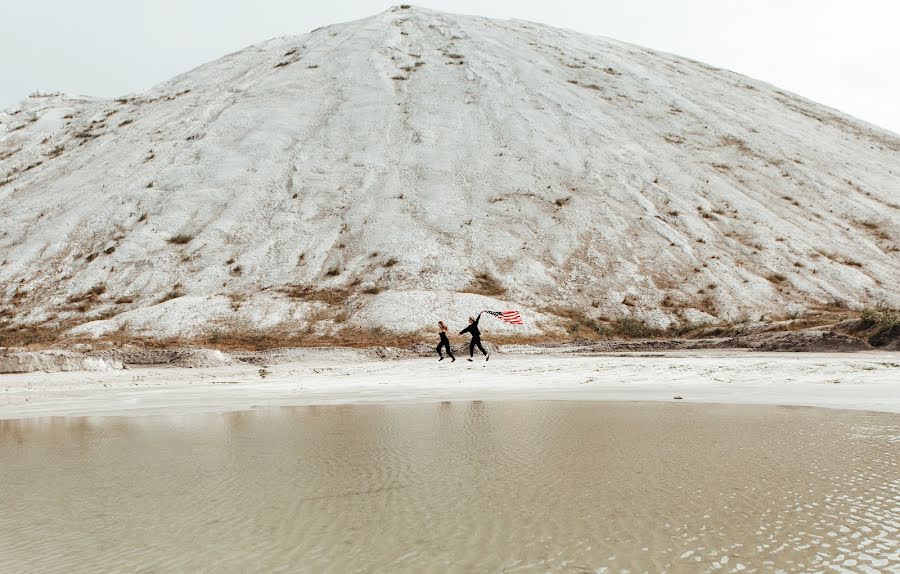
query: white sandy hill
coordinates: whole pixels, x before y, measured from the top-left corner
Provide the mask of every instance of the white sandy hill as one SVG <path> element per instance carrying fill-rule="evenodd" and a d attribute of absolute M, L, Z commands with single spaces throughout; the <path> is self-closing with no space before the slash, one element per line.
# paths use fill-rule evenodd
<path fill-rule="evenodd" d="M 632 316 L 656 325 L 771 316 L 832 304 L 900 303 L 900 137 L 760 82 L 687 59 L 609 40 L 521 21 L 502 21 L 398 7 L 369 18 L 262 43 L 214 61 L 144 92 L 112 101 L 39 94 L 0 115 L 0 299 L 6 324 L 81 324 L 81 332 L 100 333 L 123 325 L 157 336 L 197 334 L 230 325 L 273 326 L 324 333 L 345 329 L 416 330 L 444 317 L 456 325 L 479 308 L 519 308 L 530 324 L 518 333 L 552 332 L 555 314 L 610 320 Z"/>

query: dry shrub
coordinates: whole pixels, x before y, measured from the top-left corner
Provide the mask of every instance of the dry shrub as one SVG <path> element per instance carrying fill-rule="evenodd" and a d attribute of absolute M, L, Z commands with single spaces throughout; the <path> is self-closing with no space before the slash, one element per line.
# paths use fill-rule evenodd
<path fill-rule="evenodd" d="M 290 285 L 280 289 L 281 292 L 292 298 L 307 301 L 313 301 L 322 302 L 331 305 L 337 305 L 345 303 L 347 299 L 351 296 L 351 291 L 347 288 L 339 288 L 321 289 L 310 286 L 296 285 Z"/>
<path fill-rule="evenodd" d="M 589 317 L 577 309 L 561 307 L 548 309 L 547 312 L 551 313 L 566 320 L 565 330 L 572 339 L 580 339 L 595 340 L 602 337 L 605 332 L 605 327 L 599 322 Z"/>
<path fill-rule="evenodd" d="M 181 245 L 189 243 L 193 239 L 193 235 L 183 234 L 178 234 L 168 239 L 168 242 L 172 244 Z"/>
<path fill-rule="evenodd" d="M 54 344 L 58 345 L 63 336 L 65 329 L 57 326 L 29 325 L 13 326 L 0 328 L 0 347 L 46 348 L 46 347 Z"/>
<path fill-rule="evenodd" d="M 667 334 L 666 331 L 649 326 L 645 321 L 632 318 L 624 318 L 613 321 L 608 328 L 606 334 L 626 338 L 650 338 L 659 337 Z"/>
<path fill-rule="evenodd" d="M 178 298 L 182 297 L 184 295 L 182 283 L 176 283 L 169 292 L 162 297 L 157 303 L 159 304 Z"/>
<path fill-rule="evenodd" d="M 900 338 L 900 310 L 889 308 L 880 304 L 873 307 L 866 307 L 860 315 L 860 320 L 863 328 L 866 332 L 867 341 L 873 346 L 880 347 Z"/>
<path fill-rule="evenodd" d="M 233 311 L 238 311 L 244 302 L 247 298 L 246 294 L 234 293 L 230 293 L 227 295 L 230 300 L 230 306 Z"/>
<path fill-rule="evenodd" d="M 87 291 L 83 293 L 73 295 L 68 298 L 67 302 L 70 306 L 68 310 L 72 310 L 80 312 L 86 312 L 101 302 L 101 296 L 105 293 L 107 288 L 105 284 L 97 284 Z"/>
<path fill-rule="evenodd" d="M 489 273 L 485 272 L 481 272 L 476 274 L 472 282 L 470 283 L 465 292 L 478 294 L 488 296 L 498 296 L 506 293 L 506 288 L 495 278 Z"/>

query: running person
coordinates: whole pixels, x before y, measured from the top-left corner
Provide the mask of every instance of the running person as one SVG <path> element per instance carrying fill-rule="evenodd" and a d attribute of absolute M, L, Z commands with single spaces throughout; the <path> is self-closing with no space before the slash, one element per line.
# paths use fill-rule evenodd
<path fill-rule="evenodd" d="M 439 356 L 439 361 L 443 361 L 444 357 L 442 353 L 442 348 L 446 348 L 447 353 L 453 363 L 455 362 L 455 358 L 453 354 L 447 334 L 448 328 L 443 321 L 438 321 L 439 329 L 439 333 L 440 341 L 436 349 Z"/>
<path fill-rule="evenodd" d="M 480 331 L 478 328 L 478 323 L 482 313 L 480 312 L 477 318 L 469 317 L 469 326 L 462 330 L 459 335 L 470 333 L 471 339 L 469 348 L 470 354 L 469 362 L 473 361 L 474 351 L 476 345 L 480 351 L 485 355 L 487 362 L 490 356 L 481 344 Z"/>

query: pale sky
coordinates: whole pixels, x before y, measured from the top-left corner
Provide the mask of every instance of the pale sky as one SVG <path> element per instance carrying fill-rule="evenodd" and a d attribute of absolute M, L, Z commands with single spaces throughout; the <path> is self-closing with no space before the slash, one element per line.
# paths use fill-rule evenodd
<path fill-rule="evenodd" d="M 502 18 L 519 18 L 612 38 L 696 59 L 762 80 L 900 133 L 900 3 L 893 0 L 558 0 L 419 0 L 415 5 L 440 10 Z M 310 2 L 295 0 L 0 0 L 0 109 L 13 104 L 37 89 L 110 97 L 144 89 L 205 62 L 272 37 L 304 33 L 316 27 L 372 15 L 388 8 L 390 0 L 338 0 Z"/>

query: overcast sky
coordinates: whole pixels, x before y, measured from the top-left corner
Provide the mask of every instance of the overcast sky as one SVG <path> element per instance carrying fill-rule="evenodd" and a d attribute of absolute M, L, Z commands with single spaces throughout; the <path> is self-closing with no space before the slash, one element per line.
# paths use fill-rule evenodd
<path fill-rule="evenodd" d="M 697 59 L 766 81 L 900 133 L 900 2 L 889 0 L 553 0 L 419 0 L 415 5 L 448 11 L 502 18 L 520 18 L 613 38 Z M 390 0 L 337 0 L 314 2 L 293 0 L 0 0 L 0 108 L 5 108 L 38 89 L 110 97 L 141 90 L 209 60 L 271 37 L 304 33 L 318 26 L 364 17 L 388 9 Z"/>

